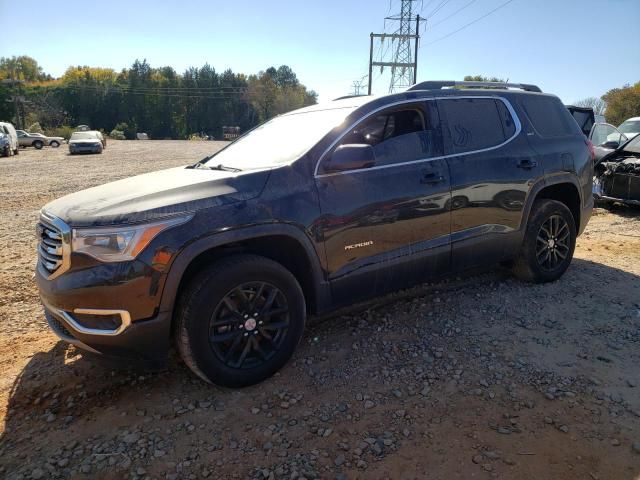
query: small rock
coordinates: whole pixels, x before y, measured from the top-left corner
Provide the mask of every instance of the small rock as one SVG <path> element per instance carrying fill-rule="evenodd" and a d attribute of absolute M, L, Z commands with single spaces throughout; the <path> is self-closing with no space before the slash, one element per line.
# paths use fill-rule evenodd
<path fill-rule="evenodd" d="M 136 433 L 130 433 L 126 435 L 125 435 L 123 439 L 123 441 L 129 445 L 131 445 L 137 442 L 139 438 L 139 435 Z"/>
<path fill-rule="evenodd" d="M 346 459 L 344 455 L 342 454 L 340 454 L 335 458 L 334 463 L 338 467 L 344 464 Z"/>
<path fill-rule="evenodd" d="M 561 425 L 559 428 L 560 431 L 564 433 L 568 433 L 569 429 L 568 426 L 564 425 Z"/>
<path fill-rule="evenodd" d="M 640 442 L 636 442 L 632 444 L 632 449 L 635 453 L 640 454 Z"/>
<path fill-rule="evenodd" d="M 614 446 L 620 446 L 621 444 L 619 440 L 617 439 L 612 439 L 611 441 L 611 445 Z"/>
<path fill-rule="evenodd" d="M 481 455 L 476 455 L 472 457 L 472 462 L 476 464 L 480 464 L 483 460 L 483 456 Z"/>
<path fill-rule="evenodd" d="M 369 409 L 374 407 L 375 405 L 375 403 L 374 402 L 370 400 L 366 400 L 364 404 L 365 409 Z"/>
<path fill-rule="evenodd" d="M 45 473 L 44 472 L 42 469 L 38 468 L 35 468 L 31 473 L 31 479 L 37 480 L 43 478 Z"/>

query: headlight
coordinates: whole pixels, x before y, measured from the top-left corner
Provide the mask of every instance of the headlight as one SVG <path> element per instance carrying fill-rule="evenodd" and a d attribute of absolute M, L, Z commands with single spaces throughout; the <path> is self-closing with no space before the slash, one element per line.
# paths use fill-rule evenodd
<path fill-rule="evenodd" d="M 191 219 L 192 215 L 169 218 L 158 222 L 115 228 L 86 228 L 73 229 L 72 236 L 72 251 L 89 255 L 101 261 L 108 262 L 118 262 L 132 260 L 161 232 L 169 228 L 186 222 Z"/>

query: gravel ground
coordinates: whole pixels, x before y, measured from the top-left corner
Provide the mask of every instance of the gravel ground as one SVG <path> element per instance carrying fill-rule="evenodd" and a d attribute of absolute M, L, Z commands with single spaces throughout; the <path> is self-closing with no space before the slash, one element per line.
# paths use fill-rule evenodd
<path fill-rule="evenodd" d="M 15 479 L 63 478 L 154 479 L 212 478 L 293 479 L 335 478 L 524 479 L 640 479 L 640 219 L 639 210 L 596 210 L 587 230 L 579 240 L 573 264 L 562 279 L 550 285 L 522 284 L 499 269 L 421 286 L 312 321 L 297 353 L 279 375 L 257 386 L 235 391 L 209 386 L 198 380 L 173 356 L 168 371 L 156 373 L 125 370 L 87 358 L 59 341 L 45 327 L 32 275 L 35 258 L 34 225 L 41 205 L 63 194 L 118 178 L 195 161 L 221 145 L 213 142 L 111 142 L 102 156 L 69 157 L 64 148 L 22 151 L 18 157 L 0 160 L 0 246 L 4 252 L 0 275 L 0 419 L 0 477 Z"/>

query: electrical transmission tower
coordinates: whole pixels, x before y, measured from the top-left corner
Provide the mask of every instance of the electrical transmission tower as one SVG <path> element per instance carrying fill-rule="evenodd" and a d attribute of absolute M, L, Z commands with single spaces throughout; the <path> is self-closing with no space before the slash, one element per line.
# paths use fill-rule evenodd
<path fill-rule="evenodd" d="M 356 96 L 360 96 L 360 91 L 363 87 L 363 81 L 361 80 L 357 80 L 352 83 L 353 91 L 353 95 Z"/>
<path fill-rule="evenodd" d="M 399 22 L 399 27 L 391 34 L 379 34 L 371 33 L 370 40 L 369 83 L 368 93 L 371 94 L 372 84 L 372 71 L 374 66 L 391 67 L 391 80 L 389 90 L 390 94 L 405 89 L 417 82 L 417 59 L 419 39 L 420 15 L 413 15 L 414 5 L 418 0 L 401 0 L 401 10 L 399 14 L 385 19 Z M 373 49 L 374 39 L 379 39 L 383 43 L 387 38 L 391 40 L 393 48 L 391 61 L 373 61 Z M 415 30 L 412 29 L 415 21 Z"/>

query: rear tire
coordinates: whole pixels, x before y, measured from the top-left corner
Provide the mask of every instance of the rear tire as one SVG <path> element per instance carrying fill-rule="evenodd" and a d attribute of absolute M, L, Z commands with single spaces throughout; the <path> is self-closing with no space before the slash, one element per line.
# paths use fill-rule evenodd
<path fill-rule="evenodd" d="M 518 257 L 514 263 L 513 270 L 514 274 L 523 280 L 535 283 L 542 283 L 554 281 L 561 277 L 569 266 L 571 262 L 575 248 L 576 236 L 576 227 L 574 218 L 567 206 L 559 201 L 542 199 L 535 202 L 530 213 L 523 243 Z"/>
<path fill-rule="evenodd" d="M 39 150 L 43 148 L 44 144 L 42 141 L 38 140 L 32 143 L 33 147 Z"/>
<path fill-rule="evenodd" d="M 234 255 L 218 261 L 197 274 L 188 284 L 180 298 L 177 323 L 176 338 L 177 347 L 183 359 L 192 371 L 206 381 L 228 387 L 241 387 L 256 384 L 272 376 L 290 359 L 303 334 L 306 317 L 306 307 L 302 289 L 293 275 L 281 265 L 269 259 L 254 255 Z"/>

